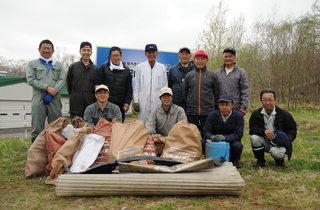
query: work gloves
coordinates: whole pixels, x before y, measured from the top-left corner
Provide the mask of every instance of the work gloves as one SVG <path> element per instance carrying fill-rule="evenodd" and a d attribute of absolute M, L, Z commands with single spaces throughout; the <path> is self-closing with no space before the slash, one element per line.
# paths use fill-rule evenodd
<path fill-rule="evenodd" d="M 43 101 L 45 105 L 46 103 L 46 105 L 50 103 L 52 100 L 54 96 L 50 95 L 52 94 L 48 94 L 44 97 Z"/>
<path fill-rule="evenodd" d="M 226 140 L 225 136 L 224 136 L 220 134 L 218 134 L 210 136 L 211 141 L 213 142 L 226 141 Z"/>
<path fill-rule="evenodd" d="M 244 117 L 246 114 L 246 110 L 242 109 L 239 109 L 239 111 Z"/>
<path fill-rule="evenodd" d="M 138 111 L 139 113 L 140 109 L 139 103 L 134 103 L 134 109 L 137 113 Z"/>

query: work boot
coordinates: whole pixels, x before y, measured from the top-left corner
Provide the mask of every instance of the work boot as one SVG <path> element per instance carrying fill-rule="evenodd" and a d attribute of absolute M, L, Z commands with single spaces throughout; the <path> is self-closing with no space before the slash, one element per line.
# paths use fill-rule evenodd
<path fill-rule="evenodd" d="M 276 168 L 277 167 L 278 167 L 282 169 L 288 168 L 285 166 L 284 159 L 278 160 L 279 159 L 275 159 Z"/>
<path fill-rule="evenodd" d="M 238 169 L 242 167 L 241 166 L 239 162 L 238 163 L 238 159 L 233 160 L 231 161 L 233 165 L 234 166 Z"/>
<path fill-rule="evenodd" d="M 266 162 L 264 158 L 264 148 L 257 150 L 252 150 L 254 154 L 254 155 L 257 160 L 256 164 L 255 164 L 251 166 L 257 168 L 260 167 L 265 167 L 265 162 Z"/>

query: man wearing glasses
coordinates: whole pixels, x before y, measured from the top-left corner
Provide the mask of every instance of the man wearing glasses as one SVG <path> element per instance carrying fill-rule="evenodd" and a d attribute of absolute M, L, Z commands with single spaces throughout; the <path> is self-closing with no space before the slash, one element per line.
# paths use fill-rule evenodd
<path fill-rule="evenodd" d="M 292 142 L 295 140 L 297 131 L 296 123 L 290 113 L 282 109 L 275 105 L 277 100 L 275 91 L 271 88 L 267 88 L 262 90 L 260 94 L 260 100 L 262 107 L 254 111 L 251 116 L 249 122 L 249 131 L 252 149 L 254 155 L 257 160 L 256 164 L 252 167 L 265 167 L 264 152 L 269 152 L 274 159 L 276 166 L 282 168 L 286 168 L 284 161 L 285 154 L 289 155 L 288 156 L 288 160 L 290 160 L 292 153 Z"/>
<path fill-rule="evenodd" d="M 108 101 L 110 95 L 108 87 L 104 85 L 100 85 L 96 87 L 95 92 L 95 96 L 97 100 L 96 102 L 92 104 L 87 107 L 84 113 L 84 121 L 88 123 L 93 129 L 101 118 L 104 118 L 110 122 L 115 118 L 118 122 L 121 122 L 122 118 L 120 110 L 118 106 Z"/>
<path fill-rule="evenodd" d="M 38 59 L 33 60 L 28 63 L 26 71 L 26 76 L 28 84 L 33 87 L 32 106 L 31 116 L 32 116 L 31 124 L 32 126 L 31 138 L 32 144 L 42 130 L 44 130 L 46 117 L 49 124 L 57 119 L 62 116 L 61 111 L 62 108 L 60 92 L 64 85 L 64 72 L 62 64 L 55 59 L 52 55 L 54 52 L 54 48 L 53 43 L 49 40 L 43 40 L 39 45 L 38 50 L 40 54 Z"/>

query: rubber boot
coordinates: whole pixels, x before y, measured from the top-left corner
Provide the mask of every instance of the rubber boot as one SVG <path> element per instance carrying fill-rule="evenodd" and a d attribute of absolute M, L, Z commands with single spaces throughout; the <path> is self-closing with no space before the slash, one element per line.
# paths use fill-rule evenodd
<path fill-rule="evenodd" d="M 284 159 L 278 160 L 280 159 L 274 159 L 275 161 L 276 167 L 277 167 L 284 169 L 288 167 L 285 166 Z"/>
<path fill-rule="evenodd" d="M 36 138 L 31 138 L 31 143 L 33 144 Z"/>
<path fill-rule="evenodd" d="M 252 167 L 257 167 L 255 168 L 261 167 L 265 167 L 265 162 L 266 162 L 264 158 L 264 149 L 259 149 L 261 150 L 252 150 L 254 154 L 254 155 L 257 160 L 256 164 L 252 165 Z"/>

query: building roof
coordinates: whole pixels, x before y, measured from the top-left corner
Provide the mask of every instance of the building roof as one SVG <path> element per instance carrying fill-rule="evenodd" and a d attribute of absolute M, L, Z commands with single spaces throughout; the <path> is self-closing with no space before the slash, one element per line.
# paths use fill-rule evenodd
<path fill-rule="evenodd" d="M 17 84 L 22 83 L 27 83 L 26 77 L 14 76 L 0 76 L 0 87 L 5 86 Z"/>
<path fill-rule="evenodd" d="M 27 83 L 26 77 L 16 76 L 0 76 L 0 87 L 11 85 L 22 83 Z M 61 96 L 67 97 L 69 96 L 66 84 L 65 83 L 61 91 Z"/>

